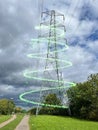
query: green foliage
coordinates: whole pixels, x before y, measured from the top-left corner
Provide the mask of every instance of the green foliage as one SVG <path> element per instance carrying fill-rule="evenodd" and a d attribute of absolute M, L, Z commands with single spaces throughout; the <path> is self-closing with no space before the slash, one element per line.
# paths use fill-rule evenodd
<path fill-rule="evenodd" d="M 21 108 L 22 107 L 15 107 L 14 112 L 17 113 L 27 113 L 27 111 L 26 110 Z"/>
<path fill-rule="evenodd" d="M 11 118 L 11 115 L 0 115 L 0 123 L 1 123 Z"/>
<path fill-rule="evenodd" d="M 15 107 L 15 113 L 21 113 L 22 109 L 21 107 Z"/>
<path fill-rule="evenodd" d="M 68 95 L 70 99 L 70 107 L 73 115 L 81 118 L 89 119 L 94 120 L 98 120 L 98 74 L 93 74 L 95 75 L 91 75 L 89 76 L 87 81 L 83 83 L 79 83 L 75 86 L 77 87 L 70 88 L 68 91 Z"/>
<path fill-rule="evenodd" d="M 15 105 L 13 101 L 11 100 L 5 99 L 1 99 L 0 102 L 0 114 L 5 114 L 3 115 L 10 114 L 14 111 L 14 109 Z"/>
<path fill-rule="evenodd" d="M 34 108 L 30 109 L 27 113 L 32 114 L 30 115 L 35 115 L 36 113 L 36 109 L 38 108 Z"/>
<path fill-rule="evenodd" d="M 30 119 L 29 123 L 30 125 L 30 130 L 98 130 L 98 123 L 96 122 L 87 121 L 75 119 L 73 118 L 64 117 L 56 116 L 50 116 L 42 115 L 44 116 L 40 116 L 34 117 L 36 116 L 31 116 Z"/>
<path fill-rule="evenodd" d="M 57 96 L 56 94 L 52 93 L 48 94 L 48 95 L 44 97 L 44 104 L 57 105 L 61 105 L 61 101 L 60 100 Z M 55 108 L 51 107 L 43 106 L 41 110 L 40 109 L 40 114 L 51 114 L 55 115 L 56 113 L 56 116 L 59 112 L 59 108 Z"/>
<path fill-rule="evenodd" d="M 58 97 L 57 99 L 57 95 L 53 93 L 48 94 L 45 98 L 45 100 L 44 103 L 47 104 L 56 105 L 60 105 L 61 103 L 59 99 Z"/>

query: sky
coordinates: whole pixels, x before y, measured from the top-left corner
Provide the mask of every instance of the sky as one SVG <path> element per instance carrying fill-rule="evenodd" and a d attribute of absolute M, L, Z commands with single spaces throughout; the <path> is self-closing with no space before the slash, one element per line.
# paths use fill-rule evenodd
<path fill-rule="evenodd" d="M 31 39 L 36 38 L 38 34 L 37 30 L 35 30 L 35 26 L 37 26 L 40 22 L 40 14 L 42 6 L 41 0 L 0 0 L 0 98 L 6 98 L 13 99 L 18 106 L 30 107 L 29 105 L 24 102 L 20 101 L 19 96 L 21 93 L 38 88 L 40 88 L 41 84 L 40 82 L 37 82 L 33 80 L 30 80 L 24 77 L 23 74 L 24 71 L 29 68 L 36 69 L 36 65 L 34 60 L 27 57 L 27 54 L 35 52 L 36 52 L 37 45 L 34 51 L 32 49 L 30 45 Z M 67 49 L 65 53 L 65 54 L 70 61 L 72 62 L 73 66 L 68 68 L 67 67 L 65 71 L 63 71 L 66 79 L 67 81 L 76 82 L 81 82 L 86 81 L 88 76 L 92 74 L 98 73 L 98 24 L 98 1 L 96 0 L 54 0 L 50 1 L 48 0 L 44 0 L 43 9 L 43 11 L 50 10 L 54 10 L 61 13 L 65 15 L 65 22 L 66 32 L 65 37 L 67 40 L 69 47 L 68 51 Z"/>

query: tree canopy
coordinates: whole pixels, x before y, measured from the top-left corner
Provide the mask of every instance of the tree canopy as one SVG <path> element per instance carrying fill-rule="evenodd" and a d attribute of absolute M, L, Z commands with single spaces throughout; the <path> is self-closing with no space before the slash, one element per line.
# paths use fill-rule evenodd
<path fill-rule="evenodd" d="M 0 99 L 0 114 L 5 114 L 3 115 L 10 114 L 14 111 L 14 109 L 15 105 L 13 101 L 12 100 L 4 99 Z"/>
<path fill-rule="evenodd" d="M 55 93 L 51 93 L 45 96 L 43 102 L 45 103 L 43 104 L 57 105 L 61 105 L 61 101 L 60 100 Z M 57 115 L 59 113 L 59 109 L 57 108 L 51 107 L 43 106 L 40 111 L 40 114 L 50 114 Z"/>
<path fill-rule="evenodd" d="M 94 120 L 98 120 L 98 74 L 92 74 L 94 75 L 90 75 L 88 78 L 88 80 L 82 83 L 78 83 L 75 87 L 71 88 L 68 90 L 68 94 L 70 101 L 70 106 L 73 116 L 76 116 L 81 118 Z"/>

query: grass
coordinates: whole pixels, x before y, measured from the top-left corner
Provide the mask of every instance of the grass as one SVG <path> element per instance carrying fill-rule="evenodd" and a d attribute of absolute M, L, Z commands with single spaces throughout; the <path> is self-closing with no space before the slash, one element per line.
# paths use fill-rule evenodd
<path fill-rule="evenodd" d="M 13 121 L 11 122 L 7 125 L 1 128 L 0 129 L 1 130 L 14 130 L 18 124 L 19 124 L 23 117 L 23 115 L 17 115 L 17 118 Z"/>
<path fill-rule="evenodd" d="M 43 116 L 36 116 L 38 117 L 32 116 L 31 115 L 29 122 L 30 126 L 30 130 L 98 130 L 98 122 L 87 121 L 71 118 L 65 117 L 53 116 L 49 116 L 43 115 L 45 116 L 41 115 Z"/>
<path fill-rule="evenodd" d="M 11 118 L 11 116 L 9 115 L 0 115 L 0 123 L 1 123 Z"/>

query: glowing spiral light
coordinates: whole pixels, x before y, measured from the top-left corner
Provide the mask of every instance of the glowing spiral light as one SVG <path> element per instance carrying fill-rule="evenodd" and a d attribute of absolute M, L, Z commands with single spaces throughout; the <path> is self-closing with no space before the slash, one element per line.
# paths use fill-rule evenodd
<path fill-rule="evenodd" d="M 34 90 L 26 92 L 20 95 L 20 98 L 21 100 L 26 102 L 29 103 L 36 105 L 51 107 L 58 108 L 68 108 L 68 106 L 66 105 L 59 105 L 47 104 L 39 102 L 32 101 L 25 98 L 24 97 L 30 94 L 32 94 L 40 92 L 40 88 L 39 90 Z M 44 81 L 47 82 L 45 81 L 52 83 L 58 83 L 58 80 L 51 79 L 40 77 L 33 76 L 37 73 L 40 73 L 44 71 L 45 70 L 39 69 L 41 70 L 26 70 L 24 73 L 24 77 L 29 78 L 27 79 L 31 79 L 38 80 L 44 82 Z M 59 42 L 58 43 L 58 39 L 60 39 L 64 38 L 65 33 L 64 32 L 62 29 L 56 29 L 56 31 L 60 33 L 59 34 L 57 37 L 57 45 L 61 45 L 64 46 L 64 47 L 57 50 L 53 50 L 50 52 L 51 54 L 54 53 L 59 53 L 64 52 L 67 48 L 68 50 L 68 45 L 62 42 L 63 43 Z M 42 92 L 46 91 L 50 91 L 50 90 L 54 91 L 57 90 L 59 91 L 61 89 L 66 89 L 70 87 L 75 86 L 75 83 L 69 82 L 64 82 L 64 86 L 58 87 L 60 86 L 44 88 L 41 90 Z M 48 59 L 48 61 L 52 61 L 56 60 L 58 63 L 63 64 L 63 66 L 59 66 L 58 68 L 59 70 L 62 69 L 66 68 L 73 65 L 72 64 L 72 63 L 68 61 L 59 59 L 49 58 Z M 48 38 L 50 37 L 44 37 L 46 38 L 41 37 L 37 39 L 32 39 L 32 45 L 36 45 L 38 42 L 45 43 L 47 39 L 48 40 L 51 40 L 51 44 L 53 42 L 54 44 L 54 38 L 52 37 Z M 41 60 L 39 59 L 47 60 L 47 58 L 42 57 L 44 56 L 41 57 L 41 53 L 33 53 L 35 54 L 30 54 L 26 55 L 30 58 L 37 59 Z M 40 28 L 44 30 L 45 29 L 49 29 L 50 27 L 50 26 L 37 26 L 36 29 L 39 30 Z M 56 70 L 56 67 L 52 68 L 47 68 L 46 71 L 49 71 Z M 51 28 L 51 30 L 54 30 L 54 28 L 52 25 Z M 59 83 L 63 83 L 62 79 L 61 81 L 60 79 Z M 43 54 L 46 55 L 46 53 Z"/>

